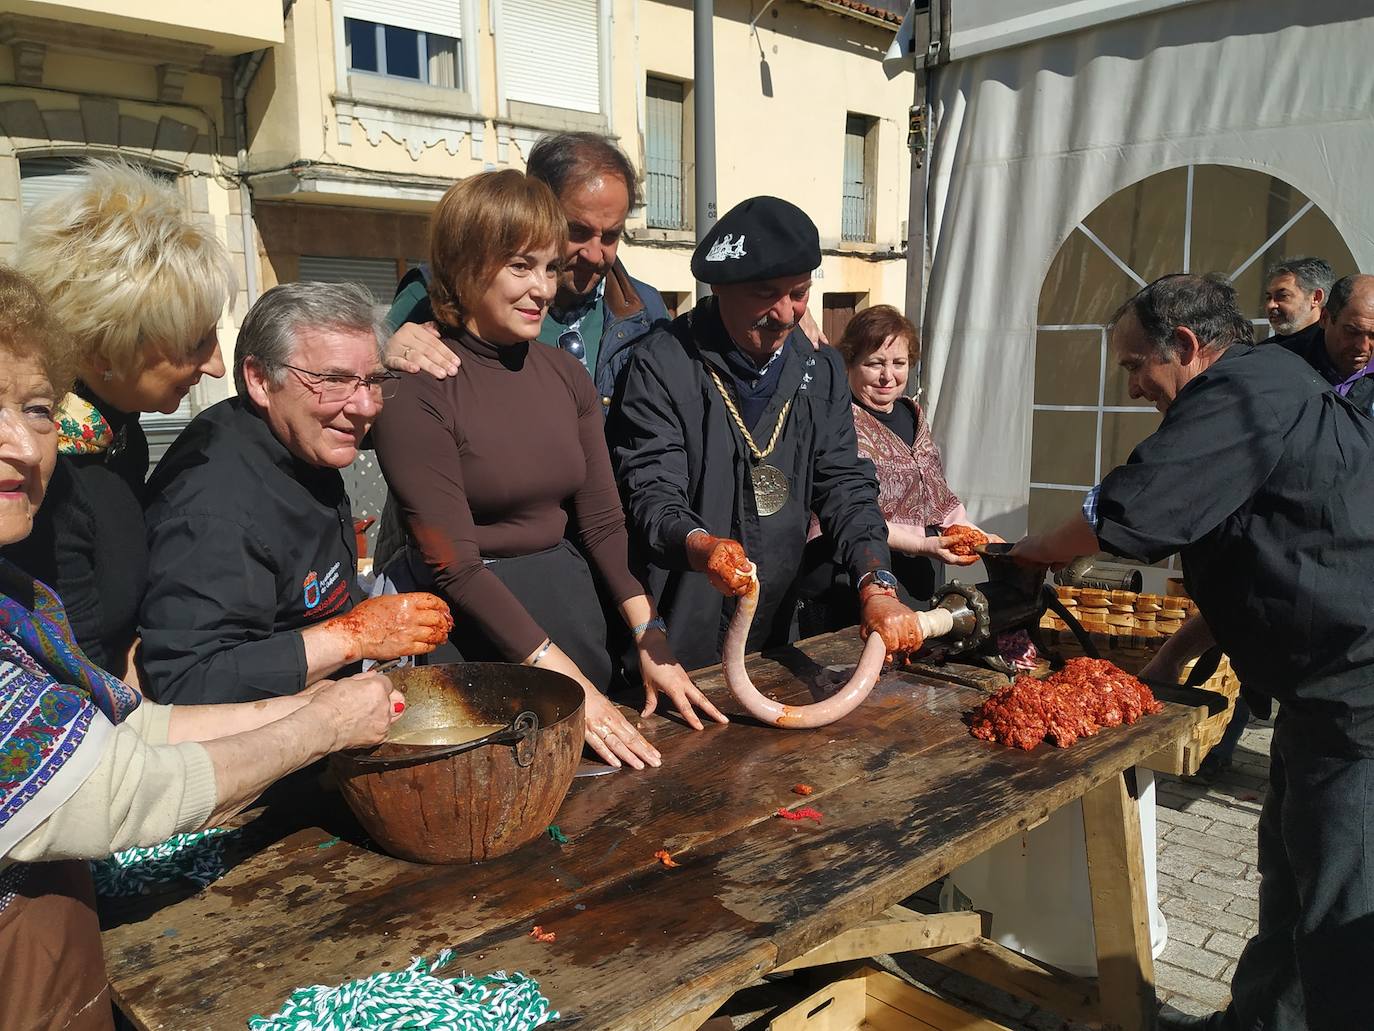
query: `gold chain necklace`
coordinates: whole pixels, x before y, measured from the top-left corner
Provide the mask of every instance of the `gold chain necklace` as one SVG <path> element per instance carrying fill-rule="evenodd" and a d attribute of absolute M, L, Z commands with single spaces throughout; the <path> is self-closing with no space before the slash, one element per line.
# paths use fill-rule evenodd
<path fill-rule="evenodd" d="M 706 370 L 717 388 L 728 411 L 745 439 L 754 463 L 751 474 L 756 510 L 760 516 L 769 516 L 781 510 L 789 499 L 790 487 L 786 475 L 780 470 L 765 461 L 777 445 L 792 404 L 792 399 L 788 400 L 781 409 L 774 430 L 766 448 L 760 450 L 751 434 L 724 384 L 714 369 L 707 365 Z"/>

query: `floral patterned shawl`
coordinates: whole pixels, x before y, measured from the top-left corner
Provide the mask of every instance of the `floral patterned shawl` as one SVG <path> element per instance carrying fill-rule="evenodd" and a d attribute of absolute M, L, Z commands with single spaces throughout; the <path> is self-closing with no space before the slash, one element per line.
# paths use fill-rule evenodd
<path fill-rule="evenodd" d="M 917 425 L 914 446 L 908 447 L 904 441 L 857 403 L 853 407 L 859 454 L 874 463 L 879 487 L 879 506 L 886 521 L 922 527 L 944 525 L 944 520 L 962 504 L 948 486 L 943 472 L 940 455 L 920 407 L 910 398 L 902 397 L 895 403 L 912 405 Z"/>
<path fill-rule="evenodd" d="M 74 793 L 95 768 L 102 750 L 99 743 L 139 705 L 141 698 L 134 690 L 92 664 L 77 646 L 60 601 L 49 588 L 0 559 L 0 857 L 7 853 Z"/>

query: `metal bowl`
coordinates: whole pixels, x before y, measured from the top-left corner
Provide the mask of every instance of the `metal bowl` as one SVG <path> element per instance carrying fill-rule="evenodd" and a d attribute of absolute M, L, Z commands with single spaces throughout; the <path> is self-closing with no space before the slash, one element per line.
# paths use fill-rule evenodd
<path fill-rule="evenodd" d="M 371 837 L 388 852 L 403 859 L 435 864 L 474 863 L 506 854 L 541 835 L 552 821 L 571 785 L 583 744 L 583 690 L 574 680 L 553 671 L 506 663 L 458 663 L 400 669 L 387 675 L 406 696 L 407 709 L 392 727 L 387 741 L 369 750 L 338 753 L 331 760 L 345 800 Z M 493 725 L 508 726 L 524 713 L 533 713 L 538 727 L 511 740 L 481 743 L 457 751 L 432 735 L 425 744 L 399 743 L 396 738 L 442 728 Z"/>

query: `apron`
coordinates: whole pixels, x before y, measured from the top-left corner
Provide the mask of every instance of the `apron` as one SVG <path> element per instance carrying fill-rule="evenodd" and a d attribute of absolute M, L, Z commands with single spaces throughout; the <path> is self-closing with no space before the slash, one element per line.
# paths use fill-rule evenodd
<path fill-rule="evenodd" d="M 0 996 L 0 1027 L 8 1031 L 114 1031 L 113 1014 L 100 937 L 93 883 L 87 862 L 79 860 L 22 864 L 17 872 L 13 866 L 0 875 L 0 901 L 11 891 L 15 895 L 0 913 L 0 974 L 4 984 Z"/>
<path fill-rule="evenodd" d="M 571 658 L 585 677 L 604 694 L 611 686 L 613 670 L 605 614 L 587 562 L 575 545 L 565 539 L 550 549 L 522 556 L 482 559 L 487 569 L 499 578 L 554 643 Z M 448 644 L 417 660 L 423 665 L 462 661 L 509 662 L 470 620 L 455 612 L 455 625 Z M 388 564 L 384 575 L 395 583 L 398 591 L 435 591 L 432 575 L 415 548 L 405 545 Z"/>

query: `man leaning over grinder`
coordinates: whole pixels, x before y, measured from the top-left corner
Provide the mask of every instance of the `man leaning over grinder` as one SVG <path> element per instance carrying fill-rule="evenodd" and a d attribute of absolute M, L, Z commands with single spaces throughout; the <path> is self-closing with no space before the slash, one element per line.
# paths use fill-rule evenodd
<path fill-rule="evenodd" d="M 700 243 L 692 258 L 692 274 L 713 293 L 668 326 L 651 333 L 636 347 L 612 405 L 606 429 L 635 545 L 649 567 L 649 580 L 676 654 L 689 669 L 719 661 L 722 636 L 737 597 L 748 590 L 747 565 L 756 562 L 761 583 L 760 599 L 748 646 L 752 650 L 788 640 L 795 600 L 794 586 L 813 510 L 861 592 L 863 628 L 880 633 L 890 653 L 913 650 L 921 641 L 915 613 L 898 600 L 872 466 L 858 458 L 846 369 L 833 349 L 816 350 L 798 328 L 820 256 L 818 229 L 806 214 L 786 201 L 767 196 L 748 199 L 723 216 Z"/>
<path fill-rule="evenodd" d="M 1090 493 L 1082 513 L 1047 534 L 1022 540 L 1012 554 L 1028 563 L 1054 565 L 1101 550 L 1150 564 L 1180 551 L 1186 585 L 1206 623 L 1196 624 L 1227 652 L 1248 694 L 1280 702 L 1272 744 L 1270 783 L 1259 824 L 1259 931 L 1244 949 L 1232 981 L 1232 1001 L 1226 1010 L 1203 1019 L 1161 1015 L 1161 1027 L 1219 1031 L 1340 1031 L 1374 1027 L 1374 996 L 1365 987 L 1374 957 L 1374 619 L 1374 424 L 1300 359 L 1282 347 L 1252 347 L 1250 326 L 1237 308 L 1234 288 L 1221 276 L 1173 275 L 1153 282 L 1125 304 L 1111 322 L 1111 343 L 1135 398 L 1149 398 L 1164 415 L 1160 427 Z"/>
<path fill-rule="evenodd" d="M 384 660 L 430 651 L 446 639 L 452 623 L 447 604 L 431 594 L 391 595 L 354 604 L 356 549 L 350 504 L 339 470 L 351 464 L 395 374 L 382 367 L 379 331 L 371 296 L 358 286 L 300 282 L 272 288 L 257 301 L 239 329 L 234 372 L 239 394 L 200 413 L 169 449 L 149 482 L 146 519 L 150 557 L 149 587 L 141 611 L 143 683 L 149 696 L 162 703 L 195 704 L 254 700 L 293 693 L 363 658 Z"/>

